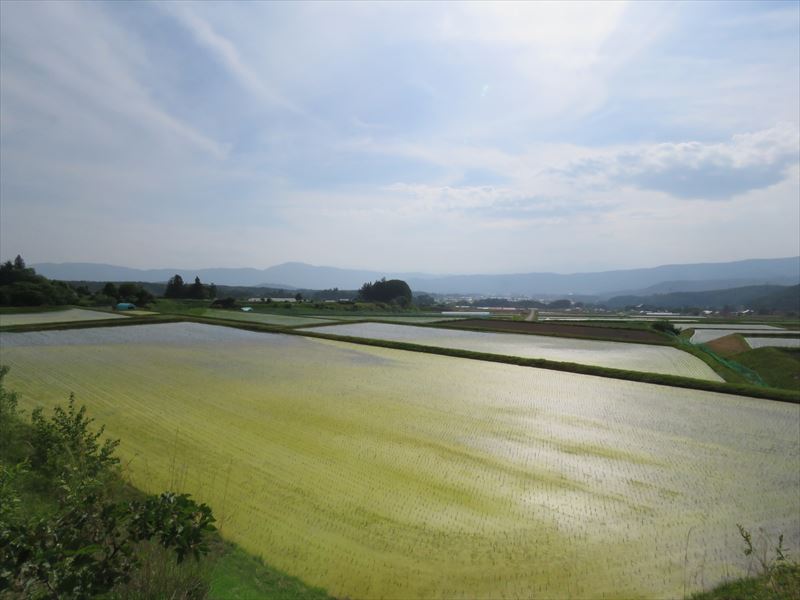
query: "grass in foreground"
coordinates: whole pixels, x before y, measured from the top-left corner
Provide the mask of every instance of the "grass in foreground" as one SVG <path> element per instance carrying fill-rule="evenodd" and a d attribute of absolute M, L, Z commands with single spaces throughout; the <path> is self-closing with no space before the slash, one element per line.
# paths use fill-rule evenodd
<path fill-rule="evenodd" d="M 691 595 L 692 600 L 800 600 L 800 565 L 793 564 L 774 568 L 768 573 L 755 577 L 746 578 L 726 583 L 706 592 Z"/>
<path fill-rule="evenodd" d="M 287 600 L 325 600 L 331 598 L 323 589 L 311 587 L 294 577 L 288 575 L 266 564 L 259 558 L 245 552 L 237 546 L 228 542 L 219 545 L 219 552 L 210 574 L 210 588 L 208 594 L 209 600 L 248 600 L 252 599 Z"/>
<path fill-rule="evenodd" d="M 76 600 L 99 597 L 123 600 L 162 598 L 193 600 L 213 599 L 228 600 L 267 598 L 274 600 L 327 599 L 328 594 L 272 568 L 223 539 L 199 519 L 200 511 L 191 514 L 170 508 L 182 503 L 157 504 L 154 512 L 136 512 L 154 500 L 122 480 L 113 452 L 115 444 L 92 430 L 90 419 L 72 405 L 50 418 L 33 415 L 29 423 L 17 408 L 17 396 L 3 387 L 6 368 L 0 367 L 0 566 L 0 599 L 58 598 Z M 144 522 L 155 532 L 149 540 L 138 538 Z M 181 556 L 180 547 L 189 552 L 187 560 L 175 559 Z M 199 507 L 190 501 L 186 510 L 193 511 Z M 201 537 L 193 538 L 195 528 Z"/>

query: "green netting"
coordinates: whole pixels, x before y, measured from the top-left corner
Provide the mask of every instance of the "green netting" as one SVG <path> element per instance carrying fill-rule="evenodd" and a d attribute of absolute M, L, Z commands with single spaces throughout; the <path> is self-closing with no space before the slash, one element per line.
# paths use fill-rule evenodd
<path fill-rule="evenodd" d="M 695 345 L 683 338 L 675 336 L 680 345 L 694 348 L 709 356 L 714 360 L 731 370 L 741 375 L 749 382 L 756 385 L 764 387 L 770 387 L 758 373 L 732 360 L 723 357 L 713 351 L 704 344 Z"/>

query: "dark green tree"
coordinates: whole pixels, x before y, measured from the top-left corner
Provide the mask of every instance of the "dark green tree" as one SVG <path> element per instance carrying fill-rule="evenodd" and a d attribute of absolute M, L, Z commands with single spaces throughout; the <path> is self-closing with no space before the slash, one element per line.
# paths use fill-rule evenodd
<path fill-rule="evenodd" d="M 122 300 L 129 302 L 133 302 L 141 286 L 135 283 L 123 283 L 119 286 L 119 290 L 118 297 Z"/>
<path fill-rule="evenodd" d="M 405 281 L 397 279 L 387 280 L 384 278 L 373 283 L 367 282 L 363 285 L 359 292 L 359 298 L 364 301 L 371 302 L 383 302 L 396 304 L 405 307 L 411 305 L 412 295 L 411 289 Z"/>
<path fill-rule="evenodd" d="M 432 296 L 428 294 L 420 294 L 414 297 L 414 301 L 417 306 L 424 307 L 428 307 L 436 305 L 436 299 Z"/>
<path fill-rule="evenodd" d="M 179 274 L 175 274 L 168 282 L 164 294 L 165 298 L 183 298 L 185 295 L 185 287 L 186 287 L 182 278 Z"/>
<path fill-rule="evenodd" d="M 151 293 L 142 287 L 140 285 L 134 296 L 134 301 L 137 305 L 142 306 L 152 303 L 155 299 L 152 293 Z"/>
<path fill-rule="evenodd" d="M 195 299 L 204 299 L 206 296 L 206 290 L 201 281 L 197 275 L 194 282 L 190 287 L 188 291 L 188 297 Z"/>
<path fill-rule="evenodd" d="M 0 302 L 4 305 L 20 306 L 59 305 L 72 304 L 78 302 L 78 297 L 74 290 L 65 282 L 52 281 L 36 273 L 33 268 L 26 267 L 24 260 L 18 255 L 14 262 L 7 261 L 0 268 Z"/>

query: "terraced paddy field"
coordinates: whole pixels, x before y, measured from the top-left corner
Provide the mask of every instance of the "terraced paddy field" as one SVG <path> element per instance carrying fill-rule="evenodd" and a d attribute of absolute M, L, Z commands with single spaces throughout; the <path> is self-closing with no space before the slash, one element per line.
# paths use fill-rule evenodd
<path fill-rule="evenodd" d="M 667 344 L 667 339 L 655 331 L 617 326 L 603 326 L 599 324 L 593 325 L 587 323 L 579 324 L 549 322 L 505 321 L 494 319 L 464 319 L 447 325 L 447 327 L 469 329 L 477 329 L 489 331 L 524 333 L 542 335 L 570 336 L 599 339 L 612 339 L 616 341 L 626 341 L 659 344 Z"/>
<path fill-rule="evenodd" d="M 39 312 L 19 313 L 0 313 L 0 327 L 6 326 L 36 324 L 68 322 L 86 321 L 110 319 L 125 318 L 124 315 L 83 309 L 71 308 L 63 310 Z"/>
<path fill-rule="evenodd" d="M 296 314 L 281 314 L 257 312 L 245 312 L 233 310 L 208 309 L 203 312 L 202 316 L 232 320 L 277 325 L 290 327 L 329 324 L 333 324 L 341 322 L 370 320 L 382 322 L 392 322 L 412 324 L 423 324 L 442 321 L 457 320 L 452 318 L 433 316 L 377 315 L 367 313 L 354 315 L 324 314 L 310 314 L 300 311 Z"/>
<path fill-rule="evenodd" d="M 337 335 L 405 342 L 436 347 L 450 348 L 529 358 L 542 358 L 550 360 L 689 377 L 717 381 L 723 381 L 711 368 L 698 358 L 673 347 L 535 335 L 523 335 L 508 333 L 465 331 L 378 323 L 357 323 L 314 327 L 312 331 Z"/>
<path fill-rule="evenodd" d="M 800 338 L 784 337 L 747 337 L 746 335 L 745 340 L 751 348 L 774 347 L 796 348 L 800 348 Z"/>
<path fill-rule="evenodd" d="M 676 323 L 676 328 L 681 329 L 687 329 L 691 328 L 698 329 L 719 329 L 728 330 L 732 329 L 741 331 L 745 331 L 749 330 L 754 331 L 761 330 L 765 331 L 776 330 L 781 330 L 782 328 L 772 325 L 752 323 L 754 324 L 743 323 L 739 324 L 733 323 L 728 324 L 722 323 Z"/>
<path fill-rule="evenodd" d="M 300 317 L 296 316 L 267 313 L 246 312 L 230 310 L 212 309 L 208 309 L 203 312 L 202 316 L 211 318 L 215 318 L 256 323 L 260 323 L 290 327 L 302 325 L 334 323 L 337 321 L 313 317 Z"/>
<path fill-rule="evenodd" d="M 380 315 L 375 316 L 367 314 L 363 314 L 359 316 L 337 316 L 329 318 L 338 321 L 347 321 L 364 320 L 412 324 L 424 324 L 437 322 L 454 321 L 458 321 L 460 318 L 437 316 L 405 316 L 399 315 L 395 316 L 391 315 L 384 316 Z"/>
<path fill-rule="evenodd" d="M 779 334 L 783 332 L 792 333 L 788 330 L 783 330 L 778 328 L 762 329 L 753 329 L 745 328 L 730 327 L 726 328 L 702 329 L 695 329 L 690 341 L 695 344 L 705 343 L 733 334 L 739 334 L 746 335 L 749 333 L 774 333 Z"/>
<path fill-rule="evenodd" d="M 71 390 L 110 435 L 123 439 L 119 451 L 135 484 L 149 492 L 178 487 L 213 505 L 223 533 L 275 566 L 342 597 L 384 598 L 674 597 L 744 572 L 736 523 L 774 535 L 780 531 L 794 556 L 800 549 L 800 405 L 293 336 L 257 333 L 192 323 L 0 334 L 1 360 L 11 366 L 8 386 L 19 391 L 23 408 L 64 403 Z"/>

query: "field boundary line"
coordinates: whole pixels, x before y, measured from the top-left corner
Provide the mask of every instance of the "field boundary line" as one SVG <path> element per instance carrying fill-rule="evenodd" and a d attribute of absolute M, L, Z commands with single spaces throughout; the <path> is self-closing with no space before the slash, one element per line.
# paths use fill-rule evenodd
<path fill-rule="evenodd" d="M 489 333 L 506 333 L 518 335 L 529 335 L 544 337 L 555 337 L 575 339 L 581 339 L 591 341 L 625 343 L 648 345 L 665 346 L 678 347 L 667 338 L 662 340 L 649 342 L 638 340 L 630 340 L 618 338 L 602 337 L 595 337 L 577 334 L 561 333 L 539 333 L 523 331 L 516 331 L 497 328 L 465 327 L 459 327 L 455 325 L 451 325 L 446 321 L 421 324 L 407 324 L 409 325 L 441 329 L 445 329 Z M 592 325 L 580 325 L 589 329 Z M 631 329 L 635 331 L 645 331 L 647 330 Z M 624 331 L 624 328 L 618 328 Z"/>
<path fill-rule="evenodd" d="M 800 392 L 768 387 L 759 387 L 740 383 L 720 382 L 670 375 L 628 370 L 535 358 L 529 358 L 399 342 L 322 333 L 311 331 L 306 328 L 294 328 L 251 322 L 219 319 L 185 315 L 172 315 L 161 317 L 155 316 L 134 317 L 104 321 L 92 321 L 12 326 L 3 328 L 1 332 L 18 332 L 77 329 L 188 322 L 229 327 L 248 331 L 291 335 L 445 356 L 582 374 L 659 385 L 757 398 L 800 404 Z"/>
<path fill-rule="evenodd" d="M 547 359 L 518 357 L 506 355 L 485 353 L 450 348 L 427 346 L 417 344 L 337 335 L 295 330 L 284 333 L 371 346 L 479 360 L 513 365 L 589 375 L 683 388 L 768 399 L 791 403 L 800 404 L 800 393 L 776 388 L 759 387 L 725 382 L 717 382 L 679 376 L 627 370 L 568 362 L 555 361 Z"/>
<path fill-rule="evenodd" d="M 18 333 L 38 331 L 45 331 L 79 329 L 106 327 L 112 327 L 151 324 L 173 323 L 186 320 L 180 317 L 169 315 L 170 316 L 153 315 L 151 316 L 131 316 L 124 319 L 102 319 L 79 321 L 45 323 L 12 325 L 0 327 L 0 333 Z"/>

